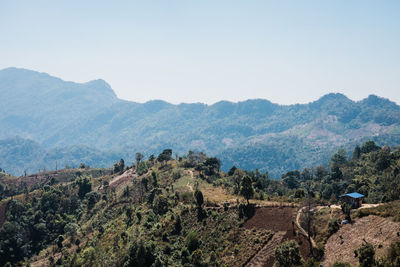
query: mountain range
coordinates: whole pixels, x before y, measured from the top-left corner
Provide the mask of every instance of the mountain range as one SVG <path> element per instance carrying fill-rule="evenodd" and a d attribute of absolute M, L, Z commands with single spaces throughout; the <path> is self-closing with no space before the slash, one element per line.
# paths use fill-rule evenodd
<path fill-rule="evenodd" d="M 0 71 L 0 93 L 2 97 L 0 115 L 0 167 L 13 174 L 20 175 L 26 170 L 32 172 L 41 169 L 52 169 L 56 167 L 75 166 L 82 162 L 99 167 L 110 166 L 121 158 L 133 163 L 135 152 L 141 152 L 147 156 L 161 152 L 164 148 L 170 148 L 181 157 L 190 150 L 201 151 L 221 159 L 223 169 L 227 170 L 234 165 L 241 168 L 268 171 L 271 177 L 277 178 L 285 171 L 323 164 L 327 164 L 331 155 L 340 147 L 350 150 L 355 145 L 371 139 L 382 145 L 396 146 L 400 144 L 400 106 L 387 99 L 372 95 L 360 101 L 353 101 L 342 94 L 332 93 L 308 104 L 280 105 L 261 99 L 248 100 L 236 103 L 224 101 L 209 105 L 199 103 L 174 105 L 160 100 L 138 103 L 119 99 L 110 86 L 103 80 L 96 80 L 85 83 L 68 82 L 44 73 L 19 68 L 8 68 Z"/>

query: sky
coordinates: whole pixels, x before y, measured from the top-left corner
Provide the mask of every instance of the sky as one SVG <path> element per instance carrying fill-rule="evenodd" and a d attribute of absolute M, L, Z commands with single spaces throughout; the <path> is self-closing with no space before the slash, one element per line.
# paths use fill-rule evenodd
<path fill-rule="evenodd" d="M 328 92 L 340 92 L 352 99 L 359 100 L 373 94 L 387 98 L 400 104 L 400 1 L 337 0 L 299 1 L 260 1 L 210 0 L 194 1 L 184 0 L 152 1 L 90 1 L 58 0 L 40 1 L 0 0 L 0 69 L 11 67 L 25 68 L 47 73 L 69 81 L 84 82 L 100 78 L 108 82 L 120 98 L 137 102 L 161 99 L 175 104 L 183 102 L 201 102 L 211 104 L 221 100 L 239 101 L 248 99 L 263 98 L 280 104 L 306 103 L 317 99 Z"/>

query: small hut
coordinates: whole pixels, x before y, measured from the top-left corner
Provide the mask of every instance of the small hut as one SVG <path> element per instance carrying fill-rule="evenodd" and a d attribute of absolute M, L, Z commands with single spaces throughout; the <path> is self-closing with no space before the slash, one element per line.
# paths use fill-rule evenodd
<path fill-rule="evenodd" d="M 362 200 L 365 196 L 359 193 L 355 192 L 353 193 L 344 194 L 340 196 L 340 200 L 344 202 L 349 204 L 352 208 L 357 208 L 361 207 L 362 203 Z"/>

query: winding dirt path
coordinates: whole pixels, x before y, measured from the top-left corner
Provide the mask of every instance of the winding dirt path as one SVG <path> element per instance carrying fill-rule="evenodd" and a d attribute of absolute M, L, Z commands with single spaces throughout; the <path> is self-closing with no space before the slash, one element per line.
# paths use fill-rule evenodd
<path fill-rule="evenodd" d="M 192 193 L 194 191 L 193 188 L 194 187 L 189 184 L 189 181 L 186 186 L 187 186 Z M 194 178 L 194 175 L 192 170 L 187 170 L 187 171 L 192 179 Z"/>
<path fill-rule="evenodd" d="M 303 214 L 303 212 L 306 208 L 307 207 L 302 207 L 297 213 L 296 217 L 296 221 L 295 222 L 297 226 L 302 233 L 303 234 L 308 238 L 308 234 L 306 230 L 302 228 L 301 224 L 300 223 L 300 217 L 302 212 Z M 312 239 L 314 238 L 310 237 L 311 243 L 314 248 L 316 247 L 316 242 Z"/>
<path fill-rule="evenodd" d="M 186 186 L 188 187 L 191 192 L 195 191 L 193 189 L 193 188 L 189 183 L 189 181 Z"/>

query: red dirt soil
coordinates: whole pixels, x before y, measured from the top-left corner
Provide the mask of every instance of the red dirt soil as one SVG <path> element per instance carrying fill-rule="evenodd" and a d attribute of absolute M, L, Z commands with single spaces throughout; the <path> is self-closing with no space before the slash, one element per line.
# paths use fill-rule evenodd
<path fill-rule="evenodd" d="M 270 230 L 274 232 L 287 232 L 283 237 L 282 242 L 289 240 L 295 240 L 299 244 L 300 248 L 300 252 L 304 260 L 310 256 L 309 244 L 306 237 L 298 233 L 297 228 L 295 235 L 293 231 L 293 227 L 296 227 L 292 223 L 295 219 L 297 209 L 293 207 L 262 207 L 257 209 L 253 217 L 246 221 L 243 227 L 248 229 L 255 228 L 260 228 Z M 274 261 L 273 252 L 272 255 L 268 255 L 261 262 L 263 263 L 258 266 L 264 266 L 269 267 L 273 266 Z"/>

